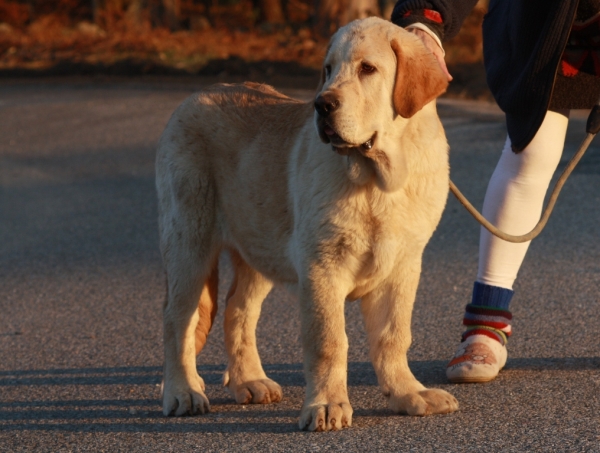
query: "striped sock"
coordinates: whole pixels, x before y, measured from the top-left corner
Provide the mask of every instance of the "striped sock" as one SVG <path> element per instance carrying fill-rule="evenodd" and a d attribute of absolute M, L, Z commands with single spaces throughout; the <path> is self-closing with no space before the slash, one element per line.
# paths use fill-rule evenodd
<path fill-rule="evenodd" d="M 483 284 L 479 282 L 475 282 L 473 293 L 472 303 L 467 305 L 463 322 L 467 329 L 462 336 L 462 341 L 473 335 L 485 335 L 505 345 L 512 332 L 511 325 L 512 315 L 508 308 L 513 295 L 514 291 L 504 288 Z"/>

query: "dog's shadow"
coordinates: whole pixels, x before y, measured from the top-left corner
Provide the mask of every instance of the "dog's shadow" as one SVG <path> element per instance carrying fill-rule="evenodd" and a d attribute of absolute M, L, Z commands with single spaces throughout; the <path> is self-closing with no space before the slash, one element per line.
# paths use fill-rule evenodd
<path fill-rule="evenodd" d="M 409 364 L 411 370 L 417 379 L 426 386 L 436 386 L 447 384 L 445 376 L 445 370 L 446 362 L 439 360 L 427 360 L 423 361 L 410 361 Z M 300 386 L 304 387 L 306 383 L 304 379 L 302 364 L 270 364 L 264 366 L 265 371 L 269 377 L 283 386 Z M 348 367 L 348 387 L 361 386 L 378 386 L 377 378 L 372 365 L 370 362 L 349 362 Z M 220 376 L 211 373 L 210 378 L 210 382 L 215 384 L 219 382 Z M 200 367 L 200 371 L 207 384 L 208 382 L 206 373 Z"/>
<path fill-rule="evenodd" d="M 303 397 L 305 382 L 301 363 L 264 365 L 266 373 L 281 384 L 285 395 L 282 403 L 274 405 L 237 405 L 221 386 L 221 378 L 225 365 L 204 365 L 198 368 L 207 385 L 214 411 L 201 417 L 163 417 L 156 395 L 148 399 L 140 398 L 120 399 L 120 393 L 123 386 L 132 386 L 144 389 L 157 389 L 162 373 L 160 367 L 129 367 L 4 371 L 0 372 L 0 390 L 15 386 L 32 389 L 31 394 L 40 394 L 36 389 L 55 388 L 50 394 L 54 400 L 0 401 L 0 430 L 21 432 L 36 431 L 118 433 L 122 432 L 179 433 L 288 433 L 297 432 L 297 419 Z M 362 418 L 379 418 L 394 415 L 385 406 L 385 401 L 379 394 L 377 379 L 370 362 L 350 362 L 348 373 L 349 390 L 357 418 L 355 425 L 360 427 Z M 523 371 L 554 370 L 600 370 L 600 357 L 578 357 L 574 358 L 523 358 L 509 359 L 506 369 Z M 410 361 L 410 367 L 415 377 L 428 387 L 450 386 L 445 379 L 445 361 L 439 360 Z M 119 393 L 119 397 L 111 399 L 72 399 L 73 392 L 89 386 L 99 387 L 99 395 Z"/>
<path fill-rule="evenodd" d="M 305 381 L 302 363 L 266 364 L 264 368 L 268 376 L 283 386 L 284 400 L 281 404 L 264 406 L 258 405 L 238 405 L 221 387 L 224 365 L 203 365 L 198 368 L 206 384 L 213 411 L 203 416 L 178 418 L 163 416 L 157 397 L 162 374 L 161 367 L 126 367 L 4 371 L 0 372 L 0 388 L 29 386 L 35 388 L 53 387 L 53 400 L 0 401 L 0 429 L 21 432 L 37 431 L 118 433 L 122 432 L 175 433 L 179 432 L 194 433 L 290 433 L 298 431 L 297 418 L 304 394 Z M 372 365 L 368 362 L 350 362 L 348 373 L 349 390 L 356 407 L 355 414 L 360 417 L 384 417 L 393 414 L 385 408 L 385 401 L 379 394 L 378 384 Z M 98 395 L 114 394 L 115 387 L 131 386 L 149 390 L 154 394 L 149 399 L 131 398 L 72 399 L 73 390 L 85 388 L 97 385 L 101 390 Z M 428 382 L 441 382 L 441 362 L 432 361 L 411 363 L 419 378 Z M 380 402 L 376 407 L 361 407 L 360 400 L 366 387 L 369 394 Z M 61 399 L 61 393 L 70 397 Z"/>

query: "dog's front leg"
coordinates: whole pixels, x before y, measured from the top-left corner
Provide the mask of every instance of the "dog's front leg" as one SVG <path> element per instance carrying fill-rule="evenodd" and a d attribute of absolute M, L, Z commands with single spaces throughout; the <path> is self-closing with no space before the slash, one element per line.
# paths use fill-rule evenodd
<path fill-rule="evenodd" d="M 404 265 L 397 269 L 390 281 L 385 283 L 363 298 L 361 304 L 369 341 L 371 359 L 384 394 L 389 400 L 390 408 L 399 413 L 418 416 L 453 412 L 458 409 L 458 402 L 452 395 L 441 389 L 426 389 L 413 375 L 408 366 L 407 352 L 411 342 L 411 316 L 420 274 L 420 261 L 408 266 Z"/>
<path fill-rule="evenodd" d="M 352 422 L 352 412 L 347 393 L 347 360 L 348 342 L 345 332 L 344 308 L 345 296 L 334 283 L 335 279 L 329 278 L 318 272 L 324 277 L 303 284 L 299 294 L 301 315 L 301 337 L 304 355 L 304 368 L 307 385 L 306 390 L 306 398 L 301 412 L 299 424 L 301 430 L 322 431 L 335 430 L 350 426 Z"/>

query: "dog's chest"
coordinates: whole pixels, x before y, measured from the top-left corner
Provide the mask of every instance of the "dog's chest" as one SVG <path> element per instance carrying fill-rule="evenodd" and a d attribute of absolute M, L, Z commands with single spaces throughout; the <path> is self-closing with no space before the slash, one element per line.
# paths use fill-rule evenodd
<path fill-rule="evenodd" d="M 394 277 L 400 268 L 418 268 L 423 250 L 434 228 L 429 219 L 410 198 L 403 195 L 398 195 L 388 200 L 368 200 L 367 209 L 362 209 L 356 222 L 363 224 L 361 228 L 354 231 L 354 240 L 349 242 L 346 256 L 348 266 L 354 270 L 354 284 L 348 297 L 350 299 L 358 299 L 378 286 Z"/>
<path fill-rule="evenodd" d="M 398 258 L 406 247 L 406 239 L 397 227 L 398 223 L 398 207 L 393 204 L 382 206 L 366 199 L 364 204 L 354 212 L 353 221 L 346 224 L 346 227 L 353 225 L 344 231 L 337 243 L 341 245 L 340 255 L 342 259 L 340 264 L 351 272 L 354 278 L 354 288 L 351 294 L 358 294 L 356 298 L 369 291 L 386 279 L 392 273 Z"/>
<path fill-rule="evenodd" d="M 403 239 L 397 235 L 392 235 L 379 232 L 365 239 L 365 241 L 368 246 L 366 250 L 358 251 L 349 251 L 349 255 L 356 260 L 356 265 L 354 283 L 354 288 L 348 298 L 355 299 L 370 291 L 388 278 L 395 268 L 396 261 L 405 245 Z"/>

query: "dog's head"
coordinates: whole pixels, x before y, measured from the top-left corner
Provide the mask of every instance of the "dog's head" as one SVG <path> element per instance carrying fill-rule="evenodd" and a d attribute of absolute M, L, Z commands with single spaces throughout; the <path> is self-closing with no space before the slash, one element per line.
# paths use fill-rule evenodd
<path fill-rule="evenodd" d="M 376 18 L 355 21 L 340 29 L 331 39 L 323 66 L 321 83 L 314 102 L 316 127 L 322 142 L 331 143 L 334 150 L 341 154 L 349 154 L 351 148 L 367 152 L 391 129 L 398 116 L 408 119 L 445 91 L 448 84 L 446 77 L 432 53 L 428 51 L 419 38 L 388 21 Z"/>

